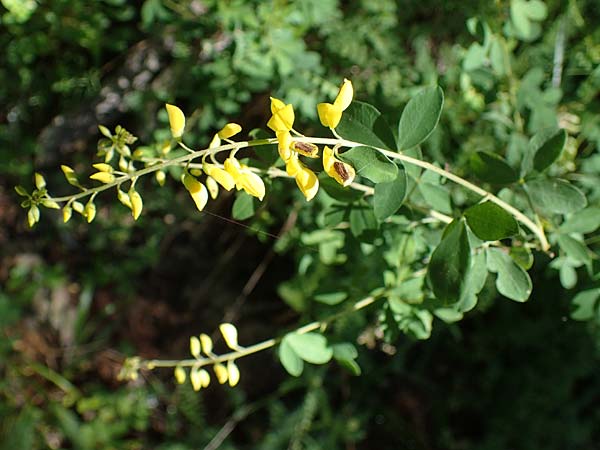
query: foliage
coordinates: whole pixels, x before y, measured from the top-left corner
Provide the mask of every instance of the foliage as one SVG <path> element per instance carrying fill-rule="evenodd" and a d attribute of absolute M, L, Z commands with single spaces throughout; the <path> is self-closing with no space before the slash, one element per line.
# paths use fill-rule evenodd
<path fill-rule="evenodd" d="M 597 395 L 597 349 L 600 308 L 598 253 L 600 158 L 598 13 L 593 1 L 447 2 L 433 13 L 432 2 L 242 2 L 145 0 L 140 8 L 122 0 L 27 2 L 3 1 L 1 41 L 4 45 L 0 129 L 3 220 L 0 301 L 2 327 L 1 446 L 7 448 L 345 448 L 349 447 L 446 448 L 588 448 L 598 441 L 593 400 Z M 347 105 L 338 83 L 345 77 L 353 81 L 355 101 Z M 115 384 L 124 356 L 135 356 L 124 365 L 128 384 Z M 294 136 L 284 107 L 293 104 Z M 269 112 L 269 95 L 286 101 Z M 98 162 L 85 150 L 98 140 Z M 207 376 L 237 388 L 209 386 Z M 335 130 L 329 138 L 316 120 Z M 176 104 L 182 109 L 163 111 L 163 103 Z M 226 161 L 217 154 L 234 150 Z M 19 201 L 29 214 L 16 212 Z"/>

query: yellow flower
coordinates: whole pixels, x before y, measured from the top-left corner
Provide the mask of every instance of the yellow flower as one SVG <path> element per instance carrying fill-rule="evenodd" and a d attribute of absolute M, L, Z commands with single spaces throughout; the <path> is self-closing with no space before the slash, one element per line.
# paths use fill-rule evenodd
<path fill-rule="evenodd" d="M 186 189 L 187 189 L 195 203 L 199 211 L 202 211 L 206 205 L 208 201 L 208 192 L 205 186 L 197 180 L 190 174 L 186 170 L 182 176 L 182 181 Z"/>
<path fill-rule="evenodd" d="M 323 166 L 327 174 L 344 187 L 350 185 L 353 181 L 355 177 L 355 169 L 350 165 L 341 161 L 335 157 L 334 152 L 331 148 L 325 146 L 323 150 Z"/>
<path fill-rule="evenodd" d="M 296 182 L 299 188 L 305 197 L 307 202 L 313 199 L 317 193 L 319 188 L 319 182 L 317 177 L 315 173 L 311 170 L 305 167 L 304 166 L 295 176 Z"/>
<path fill-rule="evenodd" d="M 214 200 L 218 197 L 219 188 L 217 183 L 213 177 L 207 176 L 205 183 L 208 190 L 211 198 Z"/>
<path fill-rule="evenodd" d="M 293 107 L 291 104 L 285 105 L 281 100 L 271 97 L 271 108 L 272 116 L 270 120 L 268 121 L 267 126 L 276 132 L 288 132 L 292 129 L 295 117 Z"/>
<path fill-rule="evenodd" d="M 115 180 L 115 175 L 111 173 L 107 172 L 101 172 L 103 171 L 92 174 L 89 178 L 92 179 L 99 181 L 106 184 L 111 183 Z"/>
<path fill-rule="evenodd" d="M 183 134 L 185 126 L 185 116 L 181 109 L 174 105 L 166 104 L 167 112 L 172 135 L 175 139 L 179 139 Z"/>
<path fill-rule="evenodd" d="M 203 164 L 203 170 L 205 174 L 212 178 L 218 183 L 225 189 L 229 191 L 235 186 L 235 182 L 233 176 L 227 171 L 213 164 L 205 162 Z"/>
<path fill-rule="evenodd" d="M 319 182 L 317 177 L 314 172 L 306 167 L 298 158 L 297 154 L 295 152 L 292 157 L 286 162 L 286 170 L 287 174 L 295 178 L 298 187 L 308 201 L 312 200 L 318 191 L 319 187 Z"/>
<path fill-rule="evenodd" d="M 220 139 L 227 139 L 241 132 L 242 128 L 239 124 L 233 123 L 227 123 L 217 134 Z"/>
<path fill-rule="evenodd" d="M 288 160 L 292 155 L 291 144 L 292 146 L 292 139 L 291 135 L 289 131 L 280 131 L 275 133 L 278 140 L 278 151 L 281 158 L 284 162 Z"/>
<path fill-rule="evenodd" d="M 317 109 L 320 121 L 326 127 L 333 129 L 337 127 L 341 119 L 343 111 L 351 104 L 353 96 L 353 88 L 351 82 L 345 78 L 344 81 L 333 104 L 327 103 L 321 103 L 317 105 Z"/>
<path fill-rule="evenodd" d="M 231 156 L 224 161 L 224 168 L 232 177 L 238 190 L 242 189 L 250 195 L 256 197 L 262 201 L 265 194 L 265 187 L 264 183 L 260 177 L 249 169 L 246 165 L 241 165 L 237 159 Z"/>

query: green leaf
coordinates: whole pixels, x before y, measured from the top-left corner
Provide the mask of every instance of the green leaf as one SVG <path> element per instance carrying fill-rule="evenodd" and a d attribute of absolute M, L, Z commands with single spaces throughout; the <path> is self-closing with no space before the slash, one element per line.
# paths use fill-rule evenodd
<path fill-rule="evenodd" d="M 580 190 L 564 180 L 560 179 L 536 179 L 527 182 L 525 186 L 535 206 L 546 212 L 564 214 L 571 213 L 583 209 L 587 204 L 587 200 L 584 194 Z"/>
<path fill-rule="evenodd" d="M 567 135 L 566 131 L 562 129 L 553 129 L 552 128 L 542 130 L 532 137 L 529 146 L 529 151 L 533 158 L 533 168 L 539 172 L 542 172 L 558 159 L 566 143 Z"/>
<path fill-rule="evenodd" d="M 19 185 L 18 185 L 14 187 L 14 188 L 18 195 L 26 197 L 30 197 L 26 189 L 23 187 Z"/>
<path fill-rule="evenodd" d="M 321 334 L 313 332 L 303 334 L 291 333 L 285 336 L 290 346 L 296 354 L 305 361 L 315 364 L 325 364 L 330 360 L 333 354 L 332 348 L 328 346 L 326 338 Z"/>
<path fill-rule="evenodd" d="M 416 146 L 427 139 L 438 123 L 444 103 L 444 97 L 442 89 L 438 86 L 425 88 L 409 101 L 402 113 L 399 123 L 398 134 L 398 149 L 403 150 Z"/>
<path fill-rule="evenodd" d="M 495 37 L 492 42 L 490 48 L 490 59 L 493 69 L 498 75 L 502 76 L 507 73 L 507 63 L 508 57 L 506 47 L 503 41 Z"/>
<path fill-rule="evenodd" d="M 591 257 L 585 244 L 567 235 L 559 235 L 557 240 L 560 247 L 566 254 L 568 257 L 577 262 L 583 263 L 587 263 L 591 262 Z"/>
<path fill-rule="evenodd" d="M 350 343 L 340 343 L 332 346 L 334 359 L 341 365 L 350 371 L 353 375 L 357 376 L 361 374 L 361 370 L 355 360 L 358 355 L 356 348 Z"/>
<path fill-rule="evenodd" d="M 469 226 L 476 236 L 485 241 L 493 241 L 503 239 L 517 234 L 519 230 L 518 224 L 514 217 L 499 206 L 489 200 L 485 202 L 474 206 L 467 209 L 464 214 Z"/>
<path fill-rule="evenodd" d="M 575 320 L 583 321 L 593 319 L 599 315 L 599 311 L 598 298 L 600 298 L 600 288 L 596 288 L 580 292 L 572 299 L 573 309 L 569 317 Z"/>
<path fill-rule="evenodd" d="M 471 264 L 471 250 L 466 227 L 463 220 L 455 220 L 447 226 L 442 240 L 432 254 L 428 267 L 428 279 L 434 293 L 437 298 L 449 304 L 457 302 L 461 297 L 465 288 L 465 283 Z"/>
<path fill-rule="evenodd" d="M 480 180 L 494 184 L 509 184 L 519 180 L 519 175 L 503 158 L 496 154 L 488 152 L 480 151 L 471 156 L 470 161 L 470 166 L 474 173 Z"/>
<path fill-rule="evenodd" d="M 394 136 L 389 126 L 376 108 L 369 104 L 357 101 L 353 101 L 349 107 L 345 110 L 341 120 L 336 129 L 336 132 L 345 139 L 377 147 L 391 149 L 396 147 Z"/>
<path fill-rule="evenodd" d="M 286 335 L 281 342 L 279 349 L 279 359 L 283 366 L 290 375 L 295 376 L 300 376 L 302 372 L 304 367 L 304 363 L 302 359 L 296 354 L 289 342 L 288 335 Z"/>
<path fill-rule="evenodd" d="M 541 0 L 531 0 L 527 2 L 527 6 L 525 12 L 528 17 L 532 20 L 536 21 L 540 21 L 544 20 L 547 16 L 547 7 L 545 3 Z"/>
<path fill-rule="evenodd" d="M 348 297 L 348 293 L 339 291 L 337 292 L 319 293 L 314 296 L 315 301 L 329 305 L 335 305 L 341 303 Z"/>
<path fill-rule="evenodd" d="M 425 183 L 421 182 L 418 186 L 419 191 L 429 206 L 438 211 L 447 214 L 451 214 L 452 210 L 450 194 L 449 190 L 437 184 Z"/>
<path fill-rule="evenodd" d="M 357 146 L 339 155 L 340 159 L 352 165 L 358 175 L 365 177 L 375 183 L 395 181 L 398 173 L 398 167 L 384 155 L 372 147 L 362 146 Z"/>
<path fill-rule="evenodd" d="M 232 215 L 234 219 L 239 220 L 244 220 L 249 218 L 253 216 L 255 212 L 255 207 L 253 197 L 243 191 L 239 191 L 236 196 L 232 209 Z"/>
<path fill-rule="evenodd" d="M 377 230 L 379 225 L 376 219 L 372 207 L 363 203 L 364 204 L 354 205 L 350 212 L 349 218 L 350 224 L 350 229 L 353 236 L 357 237 L 362 237 L 365 232 L 373 231 Z"/>
<path fill-rule="evenodd" d="M 376 219 L 381 222 L 391 215 L 395 214 L 402 205 L 405 198 L 407 184 L 406 173 L 401 167 L 394 181 L 379 183 L 374 186 L 373 207 Z"/>
<path fill-rule="evenodd" d="M 496 286 L 500 294 L 512 300 L 520 302 L 525 302 L 530 296 L 532 289 L 532 285 L 531 280 L 527 272 L 520 266 L 505 252 L 496 248 L 487 248 L 487 263 L 488 269 L 492 272 L 497 273 Z"/>
<path fill-rule="evenodd" d="M 528 38 L 531 33 L 531 25 L 529 20 L 527 16 L 527 2 L 524 0 L 511 0 L 510 11 L 512 22 L 517 32 L 523 37 Z"/>
<path fill-rule="evenodd" d="M 487 279 L 488 273 L 485 256 L 484 252 L 480 251 L 471 257 L 471 268 L 468 274 L 464 290 L 459 302 L 454 306 L 459 312 L 464 313 L 473 309 L 477 303 L 477 295 L 483 288 Z"/>
<path fill-rule="evenodd" d="M 599 228 L 600 228 L 600 208 L 596 207 L 589 207 L 574 213 L 560 226 L 559 231 L 565 233 L 570 233 L 575 232 L 585 234 L 593 232 Z"/>
<path fill-rule="evenodd" d="M 529 270 L 533 265 L 534 259 L 533 255 L 531 251 L 528 247 L 518 247 L 512 246 L 510 249 L 509 254 L 514 261 L 521 267 L 525 270 Z"/>

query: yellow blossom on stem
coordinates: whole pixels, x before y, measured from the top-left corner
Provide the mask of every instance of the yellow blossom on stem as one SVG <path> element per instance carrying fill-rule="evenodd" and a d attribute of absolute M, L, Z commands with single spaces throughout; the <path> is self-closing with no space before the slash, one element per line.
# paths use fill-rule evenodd
<path fill-rule="evenodd" d="M 219 363 L 215 363 L 217 364 L 214 364 L 213 369 L 217 378 L 218 382 L 221 384 L 223 384 L 227 382 L 229 377 L 227 368 L 223 365 Z"/>
<path fill-rule="evenodd" d="M 286 162 L 286 170 L 287 174 L 295 178 L 298 187 L 308 201 L 312 200 L 318 191 L 319 187 L 319 182 L 317 177 L 314 172 L 306 167 L 298 158 L 297 154 L 295 152 L 292 157 Z"/>
<path fill-rule="evenodd" d="M 250 195 L 256 197 L 262 201 L 265 194 L 265 186 L 263 180 L 246 166 L 240 164 L 238 160 L 235 157 L 231 156 L 224 161 L 224 168 L 233 178 L 237 190 L 242 189 Z"/>
<path fill-rule="evenodd" d="M 321 123 L 326 127 L 333 129 L 337 127 L 341 119 L 343 111 L 351 104 L 353 96 L 353 88 L 351 82 L 345 78 L 344 81 L 333 104 L 329 103 L 321 103 L 317 105 L 317 110 Z"/>
<path fill-rule="evenodd" d="M 352 183 L 356 175 L 354 168 L 350 165 L 341 161 L 335 157 L 334 152 L 331 148 L 325 146 L 323 150 L 323 166 L 326 173 L 340 184 L 345 187 Z"/>
<path fill-rule="evenodd" d="M 215 180 L 215 179 L 209 176 L 208 175 L 205 181 L 205 182 L 211 198 L 214 200 L 218 197 L 219 188 L 218 184 Z"/>
<path fill-rule="evenodd" d="M 229 192 L 235 185 L 235 181 L 231 173 L 215 165 L 210 163 L 204 162 L 202 167 L 205 174 L 211 177 L 225 189 Z"/>
<path fill-rule="evenodd" d="M 185 170 L 182 176 L 182 181 L 186 189 L 187 189 L 195 203 L 198 210 L 201 212 L 206 205 L 208 201 L 208 192 L 205 186 L 197 180 L 190 174 Z"/>
<path fill-rule="evenodd" d="M 285 105 L 281 100 L 271 97 L 271 108 L 272 116 L 266 125 L 275 132 L 288 132 L 292 129 L 295 118 L 293 106 L 290 104 Z"/>
<path fill-rule="evenodd" d="M 233 123 L 227 123 L 217 134 L 220 139 L 227 139 L 241 132 L 242 128 L 239 124 Z"/>
<path fill-rule="evenodd" d="M 292 139 L 291 135 L 289 131 L 280 131 L 275 133 L 278 140 L 278 151 L 281 158 L 284 162 L 288 160 L 291 157 L 292 153 L 291 147 L 292 143 Z"/>
<path fill-rule="evenodd" d="M 174 105 L 166 104 L 166 108 L 168 115 L 169 122 L 172 135 L 175 139 L 179 139 L 183 134 L 185 126 L 185 116 L 181 109 Z"/>

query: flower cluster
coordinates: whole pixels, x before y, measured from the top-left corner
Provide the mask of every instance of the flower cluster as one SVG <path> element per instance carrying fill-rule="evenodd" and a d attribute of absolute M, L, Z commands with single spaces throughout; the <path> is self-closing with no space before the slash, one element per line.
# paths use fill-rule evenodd
<path fill-rule="evenodd" d="M 213 370 L 218 382 L 223 385 L 228 382 L 231 387 L 236 386 L 240 378 L 240 373 L 238 368 L 233 359 L 227 359 L 219 356 L 213 352 L 213 343 L 211 337 L 203 333 L 198 336 L 192 336 L 190 339 L 190 353 L 196 361 L 191 367 L 189 374 L 189 378 L 195 392 L 210 385 L 211 378 L 209 372 L 201 367 L 208 365 L 212 365 Z M 222 323 L 219 328 L 227 346 L 235 352 L 238 352 L 243 348 L 238 345 L 237 338 L 237 330 L 234 325 L 227 323 Z M 179 384 L 183 384 L 187 378 L 187 372 L 181 365 L 177 365 L 174 370 L 175 379 Z"/>
<path fill-rule="evenodd" d="M 266 125 L 275 132 L 278 142 L 279 155 L 286 164 L 286 171 L 288 175 L 295 178 L 298 187 L 308 201 L 314 198 L 319 188 L 319 180 L 315 173 L 300 160 L 300 155 L 312 158 L 318 158 L 318 147 L 312 143 L 306 142 L 300 138 L 294 139 L 291 133 L 301 134 L 292 129 L 295 117 L 293 106 L 275 98 L 271 98 L 271 110 L 272 116 Z M 327 103 L 320 103 L 317 107 L 320 120 L 323 125 L 333 130 L 337 127 L 341 119 L 343 111 L 347 109 L 353 99 L 353 88 L 351 82 L 345 79 L 333 104 Z M 333 149 L 325 147 L 323 153 L 323 165 L 325 172 L 344 187 L 352 183 L 355 177 L 355 171 L 353 167 L 343 162 L 336 157 L 337 147 Z"/>
<path fill-rule="evenodd" d="M 229 191 L 235 187 L 238 191 L 242 189 L 250 195 L 262 200 L 265 194 L 265 186 L 263 180 L 247 166 L 239 162 L 235 157 L 237 149 L 233 149 L 229 157 L 223 162 L 223 169 L 214 159 L 214 154 L 210 153 L 213 163 L 206 162 L 206 157 L 209 153 L 205 154 L 203 159 L 202 170 L 195 169 L 185 170 L 182 176 L 182 182 L 194 201 L 198 210 L 202 211 L 207 204 L 209 195 L 214 199 L 218 196 L 219 186 Z M 180 141 L 185 127 L 185 115 L 177 106 L 166 104 L 172 134 L 175 139 Z M 214 136 L 208 149 L 220 147 L 222 140 L 232 143 L 229 139 L 242 131 L 242 127 L 235 123 L 228 123 Z M 206 174 L 206 186 L 197 179 L 202 173 Z"/>

